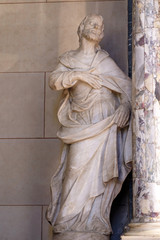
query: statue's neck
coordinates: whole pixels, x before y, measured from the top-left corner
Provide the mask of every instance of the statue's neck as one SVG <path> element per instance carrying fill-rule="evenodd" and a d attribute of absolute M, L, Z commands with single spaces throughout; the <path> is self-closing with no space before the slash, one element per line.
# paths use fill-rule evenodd
<path fill-rule="evenodd" d="M 97 43 L 95 42 L 89 41 L 84 38 L 83 38 L 81 43 L 79 47 L 75 52 L 75 56 L 77 59 L 85 64 L 90 65 L 92 62 L 95 56 L 97 51 L 96 49 Z"/>
<path fill-rule="evenodd" d="M 96 54 L 96 50 L 97 44 L 95 41 L 90 41 L 84 38 L 82 38 L 81 43 L 79 47 L 78 51 L 85 55 L 92 56 L 90 55 L 94 56 Z"/>

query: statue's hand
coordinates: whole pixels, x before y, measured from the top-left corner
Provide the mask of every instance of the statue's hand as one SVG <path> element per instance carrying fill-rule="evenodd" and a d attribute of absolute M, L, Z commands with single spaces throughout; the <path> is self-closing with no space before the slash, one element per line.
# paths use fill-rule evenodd
<path fill-rule="evenodd" d="M 114 121 L 117 125 L 118 127 L 122 128 L 126 126 L 129 120 L 130 114 L 130 104 L 128 103 L 125 103 L 121 104 L 118 108 L 115 113 L 114 120 Z"/>
<path fill-rule="evenodd" d="M 91 71 L 82 72 L 78 71 L 77 71 L 75 72 L 74 73 L 74 78 L 77 80 L 84 82 L 88 84 L 92 87 L 96 89 L 101 87 L 101 80 L 97 75 L 91 74 Z"/>

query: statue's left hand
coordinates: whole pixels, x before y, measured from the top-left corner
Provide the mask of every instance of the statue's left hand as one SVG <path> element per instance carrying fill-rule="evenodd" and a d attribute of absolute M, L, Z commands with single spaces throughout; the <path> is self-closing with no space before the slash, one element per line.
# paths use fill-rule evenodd
<path fill-rule="evenodd" d="M 118 127 L 122 128 L 126 126 L 129 120 L 130 116 L 130 104 L 128 103 L 125 103 L 121 104 L 118 108 L 115 113 L 114 119 L 115 125 L 116 123 Z"/>

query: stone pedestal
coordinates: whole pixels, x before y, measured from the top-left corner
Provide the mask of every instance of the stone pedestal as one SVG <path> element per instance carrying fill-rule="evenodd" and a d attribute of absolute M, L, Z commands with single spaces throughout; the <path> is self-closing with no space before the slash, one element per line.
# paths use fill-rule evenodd
<path fill-rule="evenodd" d="M 110 238 L 111 237 L 102 234 L 94 233 L 78 232 L 66 232 L 63 234 L 64 233 L 58 234 L 54 234 L 53 236 L 53 240 L 74 240 L 72 239 L 81 240 L 109 240 Z"/>
<path fill-rule="evenodd" d="M 156 240 L 160 240 L 160 223 L 132 223 L 128 225 L 129 232 L 128 230 L 121 238 L 123 240 Z"/>
<path fill-rule="evenodd" d="M 126 240 L 133 239 L 131 240 L 146 239 L 144 240 L 160 239 L 160 8 L 158 0 L 135 0 L 133 3 L 133 60 L 133 117 L 133 219 L 127 232 L 121 238 Z"/>

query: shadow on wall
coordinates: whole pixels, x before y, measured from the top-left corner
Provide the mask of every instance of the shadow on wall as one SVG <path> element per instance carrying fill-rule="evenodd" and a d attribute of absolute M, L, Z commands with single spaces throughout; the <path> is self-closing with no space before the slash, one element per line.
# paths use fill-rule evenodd
<path fill-rule="evenodd" d="M 111 236 L 110 240 L 118 240 L 122 239 L 120 237 L 124 231 L 125 226 L 127 226 L 127 225 L 131 219 L 132 216 L 131 209 L 132 211 L 131 206 L 130 199 L 132 198 L 131 194 L 132 186 L 132 173 L 130 173 L 123 184 L 121 192 L 118 195 L 115 199 L 112 205 L 111 213 L 110 218 L 111 218 L 111 222 L 113 233 Z"/>
<path fill-rule="evenodd" d="M 127 5 L 125 1 L 118 2 L 114 1 L 108 1 L 107 3 L 107 7 L 103 9 L 103 5 L 99 2 L 96 2 L 95 8 L 91 9 L 87 2 L 86 5 L 86 9 L 87 14 L 90 13 L 94 13 L 99 14 L 99 13 L 103 16 L 104 20 L 104 37 L 100 45 L 101 45 L 102 49 L 106 50 L 121 69 L 127 74 L 128 70 L 128 66 L 127 62 L 128 56 L 128 44 L 127 39 L 128 41 L 127 30 L 128 25 L 127 12 Z"/>

